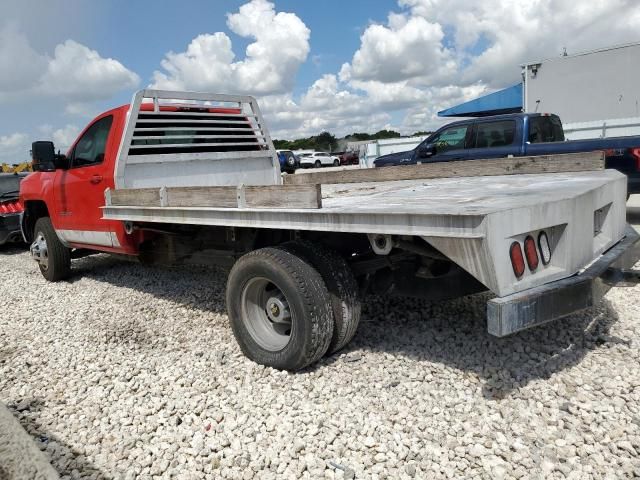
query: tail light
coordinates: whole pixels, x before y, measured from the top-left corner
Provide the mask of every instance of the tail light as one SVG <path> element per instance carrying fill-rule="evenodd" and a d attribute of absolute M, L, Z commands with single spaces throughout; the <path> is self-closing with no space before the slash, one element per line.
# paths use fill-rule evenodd
<path fill-rule="evenodd" d="M 525 262 L 520 244 L 519 242 L 515 241 L 510 245 L 510 257 L 514 273 L 517 278 L 520 278 L 524 274 L 525 268 Z"/>
<path fill-rule="evenodd" d="M 19 200 L 9 201 L 0 203 L 0 214 L 7 214 L 20 213 L 23 209 L 21 204 Z"/>
<path fill-rule="evenodd" d="M 525 239 L 524 244 L 524 250 L 527 263 L 529 268 L 532 272 L 536 270 L 538 266 L 539 262 L 536 246 L 535 242 L 532 236 L 528 235 Z"/>
<path fill-rule="evenodd" d="M 540 252 L 542 262 L 545 266 L 550 262 L 551 254 L 548 238 L 546 233 L 543 231 L 538 234 L 538 245 Z"/>
<path fill-rule="evenodd" d="M 640 148 L 631 148 L 630 151 L 631 155 L 635 158 L 636 166 L 636 170 L 640 171 Z"/>

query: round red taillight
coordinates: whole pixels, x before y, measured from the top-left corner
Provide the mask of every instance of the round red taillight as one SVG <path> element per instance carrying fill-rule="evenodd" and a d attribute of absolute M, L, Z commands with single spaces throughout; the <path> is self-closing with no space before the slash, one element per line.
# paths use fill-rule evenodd
<path fill-rule="evenodd" d="M 525 262 L 521 248 L 519 242 L 515 241 L 510 245 L 510 257 L 514 273 L 517 278 L 520 278 L 524 274 L 525 268 Z"/>
<path fill-rule="evenodd" d="M 539 264 L 539 261 L 535 242 L 532 236 L 528 235 L 525 239 L 524 244 L 524 251 L 527 262 L 529 268 L 532 272 L 536 270 Z"/>

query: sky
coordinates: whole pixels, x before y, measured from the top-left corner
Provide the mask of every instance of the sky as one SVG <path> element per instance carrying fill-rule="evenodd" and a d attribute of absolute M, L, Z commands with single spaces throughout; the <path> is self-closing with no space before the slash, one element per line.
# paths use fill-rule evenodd
<path fill-rule="evenodd" d="M 640 3 L 636 0 L 321 0 L 185 0 L 175 2 L 116 0 L 97 2 L 90 0 L 0 0 L 0 163 L 27 161 L 32 140 L 51 140 L 65 152 L 85 125 L 100 112 L 128 102 L 135 91 L 145 87 L 254 95 L 258 100 L 273 138 L 292 139 L 328 131 L 340 137 L 353 132 L 374 132 L 387 127 L 405 134 L 433 129 L 447 121 L 436 116 L 438 111 L 519 82 L 521 63 L 592 49 L 640 41 Z"/>

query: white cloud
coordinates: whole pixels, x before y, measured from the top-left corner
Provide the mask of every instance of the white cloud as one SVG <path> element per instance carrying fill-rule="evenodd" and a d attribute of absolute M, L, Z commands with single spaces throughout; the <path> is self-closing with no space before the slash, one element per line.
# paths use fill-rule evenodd
<path fill-rule="evenodd" d="M 492 87 L 500 87 L 519 80 L 519 64 L 560 55 L 565 47 L 571 53 L 638 40 L 638 25 L 640 21 L 640 3 L 634 0 L 602 0 L 586 1 L 564 0 L 540 0 L 533 2 L 523 2 L 516 0 L 485 0 L 478 2 L 463 0 L 399 0 L 399 6 L 408 8 L 411 16 L 423 18 L 453 32 L 452 39 L 457 59 L 460 85 L 470 84 L 480 81 Z"/>
<path fill-rule="evenodd" d="M 36 98 L 56 98 L 72 103 L 83 103 L 107 99 L 119 91 L 136 87 L 140 80 L 137 74 L 129 70 L 116 60 L 101 57 L 98 52 L 70 39 L 55 47 L 53 57 L 39 53 L 32 48 L 27 38 L 13 26 L 7 25 L 0 32 L 0 101 L 23 101 Z"/>
<path fill-rule="evenodd" d="M 51 137 L 54 143 L 56 148 L 64 152 L 71 146 L 78 136 L 82 128 L 72 124 L 67 124 L 64 128 L 57 129 L 52 132 Z"/>
<path fill-rule="evenodd" d="M 8 135 L 0 136 L 0 163 L 7 163 L 9 164 L 20 163 L 28 160 L 29 154 L 29 136 L 24 133 L 15 133 Z"/>
<path fill-rule="evenodd" d="M 7 149 L 11 149 L 21 145 L 28 140 L 28 135 L 21 133 L 15 133 L 5 136 L 0 136 L 0 148 Z"/>
<path fill-rule="evenodd" d="M 227 25 L 236 35 L 256 40 L 247 46 L 244 59 L 235 61 L 230 38 L 223 32 L 199 35 L 192 40 L 184 53 L 169 52 L 161 63 L 163 71 L 154 71 L 152 88 L 201 90 L 262 95 L 286 93 L 292 89 L 298 69 L 308 56 L 310 31 L 298 16 L 292 13 L 276 12 L 274 4 L 265 0 L 253 0 L 241 6 L 238 12 L 227 15 Z"/>
<path fill-rule="evenodd" d="M 51 125 L 45 124 L 38 127 L 39 136 L 38 138 L 45 140 L 53 140 L 56 149 L 64 152 L 71 146 L 78 136 L 82 129 L 82 128 L 74 124 L 68 124 L 61 128 L 56 129 Z"/>
<path fill-rule="evenodd" d="M 351 64 L 345 64 L 341 72 L 342 78 L 364 81 L 374 81 L 389 83 L 412 79 L 424 86 L 450 79 L 456 68 L 456 64 L 451 54 L 442 44 L 444 34 L 441 24 L 431 23 L 422 17 L 390 14 L 387 26 L 375 24 L 368 27 L 362 35 L 360 48 L 355 52 Z"/>
<path fill-rule="evenodd" d="M 47 62 L 45 58 L 37 53 L 30 45 L 27 38 L 12 25 L 8 25 L 0 30 L 0 73 L 0 97 L 28 89 L 34 86 L 37 81 L 45 71 Z"/>
<path fill-rule="evenodd" d="M 96 51 L 89 48 L 72 40 L 68 40 L 56 46 L 53 57 L 48 63 L 47 71 L 41 80 L 40 91 L 48 95 L 59 95 L 77 102 L 83 102 L 107 99 L 120 90 L 136 88 L 140 80 L 137 74 L 129 70 L 116 60 L 102 57 Z"/>
<path fill-rule="evenodd" d="M 324 130 L 328 130 L 337 135 L 342 135 L 358 131 L 377 131 L 388 125 L 391 119 L 390 114 L 380 107 L 379 103 L 373 101 L 365 94 L 359 94 L 338 79 L 336 75 L 325 75 L 313 83 L 297 102 L 291 94 L 263 97 L 260 101 L 260 105 L 264 113 L 273 136 L 277 138 L 288 138 L 318 134 Z"/>

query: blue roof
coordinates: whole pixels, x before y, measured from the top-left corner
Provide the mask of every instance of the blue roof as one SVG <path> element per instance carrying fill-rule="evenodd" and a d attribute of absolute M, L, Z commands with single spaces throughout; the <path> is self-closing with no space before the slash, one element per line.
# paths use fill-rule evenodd
<path fill-rule="evenodd" d="M 500 114 L 521 112 L 523 105 L 522 99 L 523 91 L 522 83 L 515 85 L 458 105 L 442 111 L 438 112 L 438 116 L 443 117 L 477 117 Z"/>

